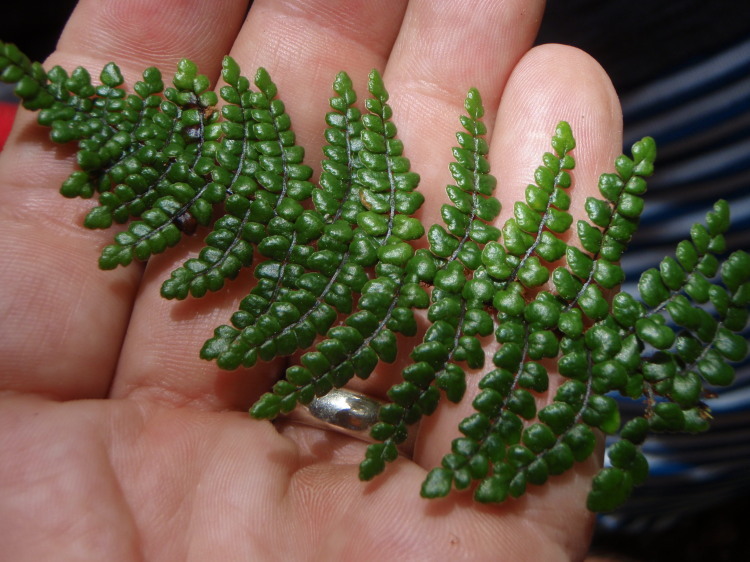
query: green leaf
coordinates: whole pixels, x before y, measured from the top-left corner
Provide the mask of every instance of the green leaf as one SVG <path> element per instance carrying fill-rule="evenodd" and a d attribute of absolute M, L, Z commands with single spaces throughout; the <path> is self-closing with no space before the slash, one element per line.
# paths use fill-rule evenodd
<path fill-rule="evenodd" d="M 281 405 L 281 396 L 273 393 L 266 393 L 254 404 L 249 413 L 256 419 L 271 419 L 275 417 L 279 414 Z"/>
<path fill-rule="evenodd" d="M 422 497 L 427 498 L 445 497 L 450 491 L 453 479 L 451 472 L 446 468 L 438 467 L 431 470 L 422 485 L 421 490 Z"/>
<path fill-rule="evenodd" d="M 627 499 L 631 492 L 633 484 L 632 478 L 628 472 L 618 468 L 613 467 L 609 467 L 601 470 L 594 478 L 592 484 L 592 488 L 587 499 L 587 506 L 589 510 L 596 512 L 608 512 L 613 510 L 619 506 Z"/>
<path fill-rule="evenodd" d="M 590 400 L 589 405 L 583 410 L 583 420 L 589 425 L 598 427 L 607 434 L 613 434 L 620 428 L 620 412 L 614 399 L 608 396 L 593 395 Z"/>
<path fill-rule="evenodd" d="M 481 503 L 501 503 L 508 497 L 509 489 L 509 481 L 501 475 L 495 474 L 481 481 L 474 492 L 474 499 Z"/>
<path fill-rule="evenodd" d="M 640 318 L 636 323 L 636 332 L 638 336 L 642 340 L 658 349 L 667 349 L 671 347 L 675 340 L 675 333 L 670 327 L 666 325 L 661 317 Z"/>
<path fill-rule="evenodd" d="M 576 462 L 581 462 L 589 457 L 593 452 L 596 447 L 597 440 L 593 431 L 586 424 L 577 424 L 564 434 L 563 439 L 570 449 Z"/>
<path fill-rule="evenodd" d="M 523 444 L 535 453 L 539 453 L 546 449 L 551 448 L 557 441 L 555 433 L 546 424 L 535 423 L 526 428 L 523 433 L 522 438 Z"/>

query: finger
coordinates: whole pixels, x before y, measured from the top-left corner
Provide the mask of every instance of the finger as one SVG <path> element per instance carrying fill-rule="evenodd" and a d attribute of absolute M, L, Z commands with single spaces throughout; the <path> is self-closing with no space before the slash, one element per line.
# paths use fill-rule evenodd
<path fill-rule="evenodd" d="M 482 94 L 486 109 L 485 122 L 491 134 L 497 107 L 509 75 L 518 61 L 532 45 L 544 7 L 544 2 L 517 0 L 501 2 L 486 2 L 475 0 L 462 2 L 419 0 L 410 3 L 403 27 L 383 77 L 391 95 L 390 101 L 399 132 L 412 166 L 421 176 L 420 189 L 427 199 L 420 210 L 425 225 L 441 223 L 440 206 L 448 201 L 444 186 L 453 182 L 447 164 L 453 159 L 451 151 L 456 142 L 455 133 L 461 129 L 458 117 L 465 113 L 464 101 L 470 87 L 477 88 Z"/>
<path fill-rule="evenodd" d="M 511 76 L 502 98 L 490 144 L 489 161 L 499 181 L 496 195 L 503 203 L 505 209 L 501 221 L 511 215 L 514 201 L 523 200 L 525 187 L 534 181 L 534 171 L 541 163 L 541 154 L 551 151 L 550 139 L 559 120 L 569 121 L 577 141 L 573 155 L 576 160 L 573 178 L 571 213 L 575 219 L 584 217 L 583 202 L 587 196 L 596 195 L 598 175 L 612 168 L 614 157 L 620 152 L 622 128 L 619 101 L 607 76 L 595 61 L 580 51 L 564 46 L 547 45 L 532 50 L 521 60 Z M 584 498 L 590 484 L 585 475 L 590 475 L 597 463 L 596 459 L 590 459 L 556 482 L 533 494 L 522 505 L 524 510 L 540 510 L 556 501 L 572 506 L 564 517 L 550 509 L 543 523 L 561 537 L 566 530 L 581 532 L 579 527 L 568 527 L 587 515 Z M 450 452 L 450 441 L 459 436 L 458 423 L 473 412 L 471 402 L 477 392 L 476 383 L 483 373 L 472 373 L 468 382 L 469 390 L 460 405 L 442 405 L 433 416 L 422 421 L 414 458 L 421 466 L 430 467 L 439 465 L 443 455 Z M 554 376 L 549 388 L 554 389 L 560 382 Z M 489 356 L 483 372 L 493 369 Z M 550 399 L 549 395 L 540 395 L 538 399 L 542 402 Z M 570 509 L 576 510 L 575 516 L 571 515 Z"/>
<path fill-rule="evenodd" d="M 298 145 L 307 148 L 305 163 L 314 166 L 322 157 L 323 132 L 332 82 L 337 72 L 344 69 L 361 85 L 371 68 L 384 66 L 402 19 L 404 2 L 362 0 L 357 2 L 320 0 L 281 2 L 258 0 L 253 5 L 248 18 L 230 52 L 246 76 L 252 79 L 258 67 L 267 68 L 291 119 Z M 218 325 L 227 324 L 240 299 L 250 292 L 252 279 L 248 274 L 228 284 L 221 291 L 198 300 L 190 298 L 182 302 L 166 301 L 159 296 L 159 288 L 170 272 L 190 255 L 185 252 L 173 252 L 154 258 L 149 264 L 128 332 L 125 349 L 112 396 L 146 395 L 207 408 L 246 408 L 277 379 L 284 364 L 284 359 L 230 372 L 223 372 L 214 364 L 199 359 L 199 350 Z M 190 252 L 198 253 L 202 237 L 191 241 Z"/>
<path fill-rule="evenodd" d="M 278 87 L 279 94 L 291 116 L 298 145 L 306 147 L 307 164 L 316 167 L 323 156 L 321 148 L 325 123 L 323 117 L 330 108 L 328 102 L 335 74 L 343 70 L 352 78 L 360 98 L 364 98 L 367 74 L 374 68 L 382 69 L 387 61 L 402 22 L 408 0 L 295 0 L 284 2 L 269 0 L 256 0 L 253 5 L 249 19 L 237 38 L 231 53 L 250 78 L 258 67 L 265 67 Z"/>
<path fill-rule="evenodd" d="M 110 384 L 140 274 L 138 266 L 106 273 L 97 270 L 98 252 L 111 239 L 112 233 L 81 229 L 82 218 L 93 203 L 84 200 L 64 201 L 58 192 L 60 184 L 75 168 L 69 146 L 52 150 L 46 132 L 32 124 L 34 115 L 21 111 L 0 163 L 0 175 L 5 180 L 0 193 L 0 245 L 4 266 L 0 271 L 0 317 L 0 354 L 5 362 L 0 370 L 0 383 L 6 389 L 47 394 L 61 399 L 105 395 Z M 113 2 L 82 0 L 76 8 L 54 54 L 46 65 L 60 64 L 69 69 L 84 64 L 95 78 L 106 63 L 116 59 L 130 85 L 145 67 L 155 63 L 173 65 L 181 56 L 197 58 L 206 71 L 216 74 L 221 56 L 229 47 L 225 33 L 233 36 L 245 15 L 245 1 L 221 0 L 209 3 L 168 0 L 128 0 Z"/>

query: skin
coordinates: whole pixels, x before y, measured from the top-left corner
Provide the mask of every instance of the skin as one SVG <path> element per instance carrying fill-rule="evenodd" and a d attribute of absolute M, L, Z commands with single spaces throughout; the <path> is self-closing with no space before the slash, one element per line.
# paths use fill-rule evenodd
<path fill-rule="evenodd" d="M 8 560 L 483 560 L 582 560 L 586 555 L 593 521 L 584 500 L 599 460 L 593 459 L 520 499 L 500 506 L 477 506 L 466 493 L 431 502 L 418 497 L 419 483 L 448 450 L 459 420 L 468 415 L 470 395 L 461 405 L 445 405 L 421 425 L 412 460 L 401 458 L 374 482 L 359 482 L 356 471 L 366 444 L 342 435 L 287 423 L 251 420 L 245 411 L 282 373 L 282 361 L 228 373 L 198 358 L 198 350 L 217 324 L 225 323 L 247 289 L 248 275 L 204 299 L 176 302 L 160 299 L 158 288 L 173 267 L 198 251 L 204 233 L 143 265 L 102 272 L 96 268 L 97 255 L 113 234 L 80 228 L 91 201 L 61 199 L 59 185 L 75 167 L 70 147 L 52 147 L 31 113 L 21 110 L 0 161 L 0 244 L 4 266 L 0 273 L 0 543 Z M 504 209 L 498 225 L 511 215 L 513 201 L 522 197 L 558 120 L 569 120 L 577 139 L 572 212 L 581 217 L 583 199 L 595 192 L 597 175 L 610 169 L 621 142 L 621 107 L 606 74 L 589 56 L 572 48 L 552 45 L 531 49 L 544 2 L 455 0 L 257 0 L 247 16 L 243 1 L 123 0 L 116 2 L 81 0 L 46 67 L 83 65 L 95 76 L 104 64 L 115 59 L 131 85 L 150 64 L 168 71 L 181 57 L 191 58 L 216 82 L 223 54 L 230 53 L 250 77 L 259 65 L 268 69 L 285 101 L 301 146 L 320 147 L 330 85 L 337 70 L 347 69 L 363 97 L 368 70 L 382 69 L 400 135 L 427 200 L 421 213 L 425 223 L 436 222 L 450 176 L 447 168 L 466 92 L 473 85 L 483 93 L 491 149 L 490 160 Z M 385 366 L 369 379 L 351 385 L 379 397 L 394 378 Z M 320 150 L 308 148 L 307 162 L 319 172 Z"/>

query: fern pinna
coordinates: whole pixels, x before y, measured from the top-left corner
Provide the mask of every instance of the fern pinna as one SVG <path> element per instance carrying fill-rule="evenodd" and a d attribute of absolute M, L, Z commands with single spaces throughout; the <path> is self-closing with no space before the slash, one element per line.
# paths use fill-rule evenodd
<path fill-rule="evenodd" d="M 467 386 L 466 370 L 484 368 L 486 341 L 494 335 L 496 350 L 473 402 L 475 412 L 459 423 L 460 436 L 422 485 L 422 496 L 436 497 L 471 487 L 479 502 L 501 502 L 570 469 L 593 454 L 597 431 L 617 437 L 607 451 L 609 465 L 595 476 L 588 504 L 593 511 L 613 510 L 648 473 L 648 465 L 639 448 L 650 431 L 705 431 L 710 418 L 706 386 L 728 386 L 734 377 L 730 363 L 745 358 L 748 343 L 739 334 L 748 322 L 750 255 L 737 250 L 721 262 L 730 209 L 721 201 L 660 266 L 642 273 L 637 297 L 616 290 L 625 277 L 618 263 L 637 227 L 656 152 L 653 140 L 644 137 L 599 180 L 600 197 L 585 201 L 586 218 L 574 224 L 569 210 L 575 142 L 568 123 L 560 122 L 525 194 L 501 229 L 493 225 L 500 211 L 488 162 L 481 96 L 470 89 L 450 169 L 455 184 L 446 187 L 449 203 L 441 208 L 443 223 L 425 229 L 415 215 L 424 200 L 394 125 L 385 85 L 376 70 L 369 75 L 368 96 L 360 110 L 350 77 L 341 72 L 334 81 L 320 178 L 316 184 L 269 73 L 260 68 L 251 83 L 229 56 L 224 60 L 219 97 L 189 60 L 180 61 L 171 87 L 165 88 L 158 70 L 150 67 L 127 95 L 118 66 L 108 63 L 95 87 L 86 69 L 46 71 L 11 45 L 0 43 L 0 79 L 12 83 L 26 108 L 36 110 L 54 142 L 76 142 L 78 167 L 61 186 L 64 197 L 99 198 L 84 221 L 89 229 L 129 223 L 102 252 L 99 265 L 106 270 L 162 252 L 201 225 L 212 227 L 201 252 L 173 272 L 160 289 L 164 298 L 183 299 L 219 290 L 248 266 L 258 281 L 225 326 L 219 326 L 201 349 L 201 356 L 228 370 L 301 352 L 299 361 L 250 410 L 255 418 L 273 418 L 347 383 L 353 376 L 367 378 L 380 362 L 395 362 L 400 335 L 417 335 L 416 310 L 424 308 L 429 325 L 380 411 L 359 476 L 371 480 L 396 458 L 410 426 L 435 410 L 441 398 L 460 402 Z M 615 395 L 642 401 L 643 414 L 623 422 Z M 548 390 L 551 367 L 565 379 L 542 408 L 539 397 Z"/>

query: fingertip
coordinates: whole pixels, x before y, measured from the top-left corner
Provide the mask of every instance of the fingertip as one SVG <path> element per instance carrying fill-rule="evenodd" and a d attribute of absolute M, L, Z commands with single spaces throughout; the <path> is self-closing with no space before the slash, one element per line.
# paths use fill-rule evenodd
<path fill-rule="evenodd" d="M 542 118 L 546 113 L 555 112 L 560 118 L 570 121 L 589 119 L 605 119 L 610 126 L 622 120 L 618 96 L 606 71 L 591 55 L 576 47 L 560 44 L 543 44 L 530 49 L 514 68 L 502 103 L 506 105 L 512 102 L 519 104 L 521 110 L 525 106 L 531 106 Z M 516 113 L 519 118 L 528 117 L 530 114 Z"/>
<path fill-rule="evenodd" d="M 183 58 L 190 58 L 198 64 L 200 70 L 213 78 L 218 73 L 220 57 L 228 52 L 243 21 L 247 9 L 246 2 L 239 0 L 221 0 L 208 3 L 188 2 L 181 0 L 119 0 L 115 2 L 99 2 L 95 0 L 81 0 L 76 7 L 59 40 L 56 53 L 51 56 L 53 61 L 73 59 L 93 71 L 98 72 L 96 65 L 100 60 L 115 60 L 122 68 L 129 84 L 145 67 L 154 65 L 170 74 L 177 61 Z"/>
<path fill-rule="evenodd" d="M 576 141 L 576 147 L 573 152 L 576 163 L 571 209 L 578 208 L 582 200 L 596 192 L 598 176 L 612 167 L 612 162 L 622 149 L 622 112 L 618 96 L 606 72 L 594 58 L 578 48 L 557 44 L 545 44 L 533 48 L 521 59 L 511 75 L 500 104 L 495 132 L 491 141 L 490 161 L 498 177 L 500 191 L 497 195 L 505 205 L 501 223 L 509 217 L 513 207 L 506 202 L 523 198 L 523 193 L 543 153 L 551 150 L 550 139 L 560 121 L 569 122 Z"/>

